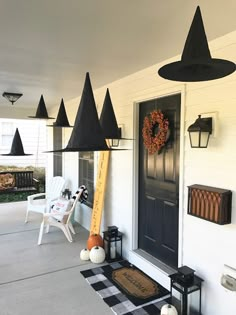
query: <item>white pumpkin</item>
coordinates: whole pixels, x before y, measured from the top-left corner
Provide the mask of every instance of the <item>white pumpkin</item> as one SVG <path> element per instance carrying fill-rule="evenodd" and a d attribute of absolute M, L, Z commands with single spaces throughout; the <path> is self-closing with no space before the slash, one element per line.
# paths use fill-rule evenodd
<path fill-rule="evenodd" d="M 104 262 L 105 258 L 105 252 L 103 248 L 99 246 L 94 246 L 90 251 L 90 258 L 91 262 L 96 263 L 100 263 Z"/>
<path fill-rule="evenodd" d="M 89 251 L 86 247 L 85 249 L 82 249 L 80 253 L 80 259 L 83 260 L 89 260 L 90 258 L 90 249 Z"/>
<path fill-rule="evenodd" d="M 178 315 L 178 313 L 176 309 L 173 305 L 168 304 L 164 304 L 166 305 L 162 306 L 161 310 L 161 314 L 159 315 Z"/>

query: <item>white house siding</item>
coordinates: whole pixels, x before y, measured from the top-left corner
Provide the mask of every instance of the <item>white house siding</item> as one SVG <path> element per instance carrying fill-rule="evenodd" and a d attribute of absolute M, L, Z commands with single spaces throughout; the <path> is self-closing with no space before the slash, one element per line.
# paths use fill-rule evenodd
<path fill-rule="evenodd" d="M 9 122 L 13 124 L 14 131 L 13 136 L 15 132 L 16 128 L 18 128 L 22 142 L 25 154 L 33 154 L 28 156 L 0 156 L 0 165 L 13 165 L 21 167 L 29 166 L 40 167 L 45 167 L 46 163 L 47 155 L 42 151 L 45 151 L 47 146 L 46 141 L 46 132 L 45 121 L 20 119 L 9 119 L 5 118 L 0 120 L 0 154 L 10 153 L 12 141 L 8 146 L 3 146 L 1 137 L 2 135 L 2 124 L 5 122 Z"/>
<path fill-rule="evenodd" d="M 123 125 L 122 135 L 127 138 L 134 138 L 134 141 L 121 141 L 121 148 L 129 148 L 130 150 L 111 153 L 108 179 L 101 232 L 109 225 L 116 225 L 124 234 L 124 256 L 161 283 L 169 288 L 169 279 L 163 272 L 133 252 L 137 247 L 137 159 L 138 155 L 137 146 L 137 123 L 138 103 L 145 100 L 167 95 L 178 91 L 182 92 L 181 127 L 180 178 L 180 224 L 179 261 L 180 265 L 187 265 L 196 270 L 197 274 L 204 279 L 202 298 L 202 314 L 207 315 L 236 314 L 236 293 L 225 290 L 220 284 L 220 278 L 224 263 L 236 268 L 236 253 L 235 249 L 236 231 L 236 206 L 235 202 L 236 184 L 235 178 L 236 170 L 236 151 L 235 147 L 236 125 L 236 73 L 221 79 L 207 82 L 186 84 L 164 80 L 157 75 L 159 66 L 181 58 L 178 56 L 172 59 L 143 70 L 94 91 L 96 103 L 100 114 L 107 87 L 109 89 L 118 123 Z M 233 191 L 232 212 L 232 224 L 223 226 L 218 225 L 187 215 L 187 186 L 192 184 L 200 184 L 229 189 Z M 215 137 L 211 137 L 208 148 L 204 149 L 191 149 L 189 142 L 187 130 L 188 126 L 195 121 L 199 113 L 214 112 L 217 118 Z M 236 31 L 212 42 L 210 46 L 212 55 L 216 58 L 224 58 L 236 62 Z M 64 176 L 71 180 L 74 189 L 78 183 L 77 174 L 78 156 L 74 154 L 64 154 Z M 89 230 L 91 215 L 91 210 L 83 206 L 77 213 L 77 220 Z M 73 122 L 79 105 L 80 97 L 66 104 L 69 118 Z M 90 74 L 92 83 L 95 74 Z M 65 146 L 69 138 L 65 137 Z"/>

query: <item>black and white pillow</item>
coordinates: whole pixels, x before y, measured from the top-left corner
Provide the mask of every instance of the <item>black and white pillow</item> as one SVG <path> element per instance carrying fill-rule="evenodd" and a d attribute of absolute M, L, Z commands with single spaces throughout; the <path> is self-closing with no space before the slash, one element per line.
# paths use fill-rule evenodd
<path fill-rule="evenodd" d="M 85 185 L 81 185 L 79 188 L 79 189 L 75 194 L 75 196 L 73 196 L 73 199 L 76 199 L 76 195 L 81 192 L 82 189 L 82 193 L 79 199 L 80 203 L 86 203 L 86 202 L 88 198 L 88 191 L 86 186 Z"/>

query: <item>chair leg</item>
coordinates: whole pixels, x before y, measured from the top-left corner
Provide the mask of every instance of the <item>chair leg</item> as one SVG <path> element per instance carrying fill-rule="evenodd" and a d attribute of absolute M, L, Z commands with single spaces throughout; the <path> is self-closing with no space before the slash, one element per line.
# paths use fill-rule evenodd
<path fill-rule="evenodd" d="M 27 210 L 26 212 L 25 223 L 29 222 L 28 221 L 28 217 L 29 211 Z"/>
<path fill-rule="evenodd" d="M 38 241 L 38 245 L 41 245 L 43 233 L 44 231 L 44 221 L 42 221 L 40 228 L 39 236 Z"/>
<path fill-rule="evenodd" d="M 63 225 L 60 226 L 61 229 L 64 233 L 66 237 L 69 242 L 72 242 L 72 238 L 69 231 L 68 230 L 67 226 Z"/>
<path fill-rule="evenodd" d="M 49 233 L 50 224 L 47 224 L 46 229 L 46 233 Z"/>
<path fill-rule="evenodd" d="M 70 223 L 69 221 L 68 226 L 70 230 L 73 234 L 76 234 L 73 226 L 71 222 Z"/>
<path fill-rule="evenodd" d="M 69 226 L 66 224 L 65 226 L 69 237 L 71 241 L 72 243 L 73 241 L 73 240 L 72 236 L 70 232 Z"/>

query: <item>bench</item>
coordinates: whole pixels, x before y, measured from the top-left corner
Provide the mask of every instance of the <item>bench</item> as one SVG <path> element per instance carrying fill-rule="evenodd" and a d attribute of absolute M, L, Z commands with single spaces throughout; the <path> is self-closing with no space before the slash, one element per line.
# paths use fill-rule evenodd
<path fill-rule="evenodd" d="M 37 179 L 33 178 L 33 171 L 3 171 L 5 172 L 0 172 L 0 194 L 7 193 L 13 193 L 32 192 L 38 192 L 39 188 L 39 182 Z"/>

